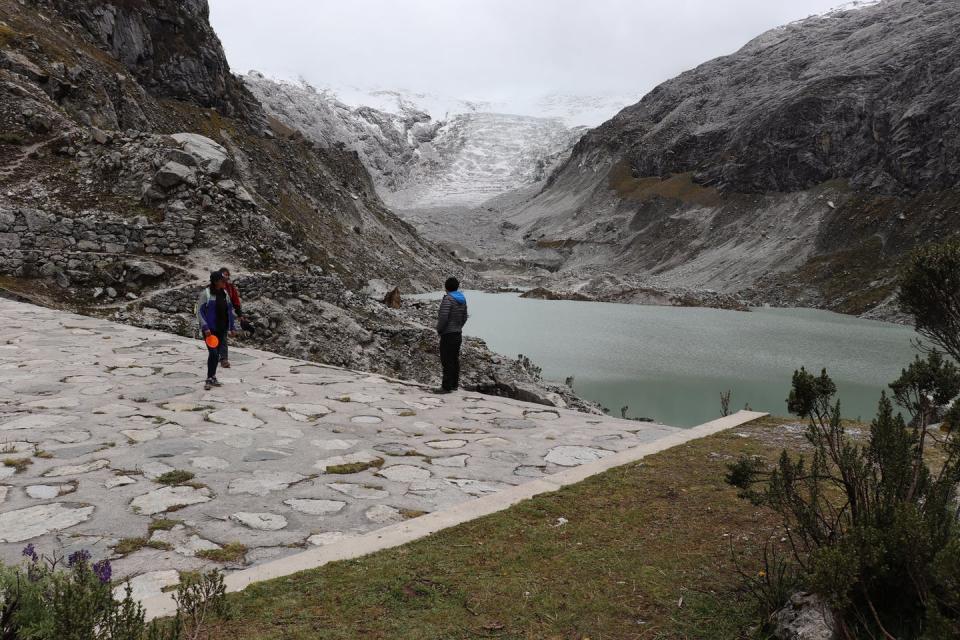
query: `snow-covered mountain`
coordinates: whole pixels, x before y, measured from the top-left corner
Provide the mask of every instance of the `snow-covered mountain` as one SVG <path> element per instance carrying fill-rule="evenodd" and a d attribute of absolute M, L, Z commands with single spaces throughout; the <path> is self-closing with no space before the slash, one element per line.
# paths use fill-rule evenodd
<path fill-rule="evenodd" d="M 293 82 L 271 79 L 258 72 L 251 72 L 242 79 L 272 115 L 325 147 L 342 146 L 355 150 L 371 174 L 382 199 L 394 209 L 403 210 L 448 206 L 476 206 L 495 196 L 540 182 L 567 156 L 585 129 L 568 123 L 594 118 L 598 109 L 614 113 L 619 105 L 605 98 L 580 98 L 569 96 L 549 96 L 538 108 L 552 117 L 540 117 L 497 112 L 497 103 L 460 100 L 407 92 L 318 89 L 305 82 Z"/>

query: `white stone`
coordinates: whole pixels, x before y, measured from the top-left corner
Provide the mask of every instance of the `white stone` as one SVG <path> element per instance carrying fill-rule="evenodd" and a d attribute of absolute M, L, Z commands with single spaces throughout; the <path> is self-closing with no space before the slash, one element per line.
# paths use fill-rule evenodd
<path fill-rule="evenodd" d="M 282 529 L 287 526 L 287 522 L 286 518 L 278 514 L 266 513 L 259 513 L 239 512 L 231 515 L 230 518 L 252 529 L 266 531 L 274 531 Z"/>
<path fill-rule="evenodd" d="M 107 393 L 113 389 L 113 385 L 109 384 L 100 384 L 96 385 L 86 386 L 80 389 L 80 394 L 88 396 L 100 396 Z"/>
<path fill-rule="evenodd" d="M 340 396 L 330 396 L 329 399 L 347 403 L 351 402 L 368 404 L 378 402 L 382 400 L 382 397 L 370 395 L 365 393 L 351 393 Z"/>
<path fill-rule="evenodd" d="M 190 532 L 187 528 L 182 525 L 177 525 L 168 531 L 162 530 L 158 530 L 153 533 L 150 541 L 168 544 L 178 553 L 185 556 L 192 557 L 201 551 L 217 550 L 221 548 L 219 545 Z"/>
<path fill-rule="evenodd" d="M 311 535 L 307 540 L 308 543 L 315 546 L 323 546 L 340 542 L 351 537 L 342 532 L 334 531 L 332 532 L 327 532 Z"/>
<path fill-rule="evenodd" d="M 454 468 L 461 467 L 465 467 L 470 456 L 465 454 L 450 456 L 446 457 L 434 458 L 431 459 L 431 464 L 444 467 L 450 467 Z"/>
<path fill-rule="evenodd" d="M 107 415 L 117 417 L 129 417 L 138 413 L 141 410 L 135 406 L 120 404 L 109 404 L 93 409 L 92 413 L 96 415 Z"/>
<path fill-rule="evenodd" d="M 469 441 L 458 439 L 452 439 L 450 440 L 443 440 L 431 441 L 426 443 L 427 446 L 436 449 L 454 449 L 461 448 L 467 445 Z"/>
<path fill-rule="evenodd" d="M 110 489 L 117 488 L 115 487 L 125 486 L 136 483 L 135 479 L 128 476 L 115 476 L 104 483 L 105 488 Z"/>
<path fill-rule="evenodd" d="M 386 491 L 376 488 L 357 484 L 347 483 L 331 483 L 326 486 L 331 489 L 357 499 L 372 500 L 387 498 L 390 494 Z"/>
<path fill-rule="evenodd" d="M 11 477 L 16 474 L 16 469 L 12 467 L 0 466 L 0 480 L 5 479 Z"/>
<path fill-rule="evenodd" d="M 294 391 L 282 385 L 274 384 L 272 385 L 263 385 L 246 391 L 246 395 L 253 398 L 264 399 L 274 397 L 291 397 L 296 395 Z"/>
<path fill-rule="evenodd" d="M 485 407 L 468 407 L 463 409 L 464 413 L 476 415 L 489 415 L 497 413 L 496 409 Z"/>
<path fill-rule="evenodd" d="M 250 476 L 236 478 L 228 484 L 228 494 L 247 494 L 259 496 L 267 496 L 270 492 L 283 490 L 294 484 L 306 479 L 306 476 L 290 472 L 280 472 L 257 470 Z"/>
<path fill-rule="evenodd" d="M 285 410 L 305 417 L 312 420 L 325 416 L 333 412 L 330 408 L 324 405 L 316 404 L 298 404 L 287 404 L 283 406 Z"/>
<path fill-rule="evenodd" d="M 612 451 L 582 446 L 571 446 L 565 445 L 555 447 L 549 451 L 545 458 L 547 462 L 562 466 L 576 466 L 595 461 L 613 454 Z"/>
<path fill-rule="evenodd" d="M 61 409 L 74 408 L 78 406 L 79 401 L 76 397 L 68 396 L 60 396 L 62 397 L 47 398 L 30 402 L 25 405 L 29 407 L 39 409 Z"/>
<path fill-rule="evenodd" d="M 524 412 L 525 417 L 540 420 L 545 420 L 550 421 L 557 420 L 561 417 L 558 412 L 547 410 L 529 410 Z"/>
<path fill-rule="evenodd" d="M 175 470 L 175 468 L 164 463 L 158 462 L 152 462 L 141 466 L 140 470 L 146 478 L 154 480 L 167 473 Z"/>
<path fill-rule="evenodd" d="M 230 468 L 230 463 L 223 459 L 217 457 L 207 456 L 204 456 L 191 459 L 191 464 L 195 467 L 205 470 L 224 470 Z"/>
<path fill-rule="evenodd" d="M 49 435 L 50 439 L 59 443 L 66 444 L 73 444 L 88 441 L 91 437 L 90 432 L 83 430 L 75 430 L 71 431 L 65 431 L 53 433 Z"/>
<path fill-rule="evenodd" d="M 363 451 L 355 453 L 332 457 L 319 461 L 313 466 L 324 473 L 330 467 L 360 463 L 365 464 L 375 463 L 378 461 L 382 462 L 382 458 L 368 451 Z"/>
<path fill-rule="evenodd" d="M 448 479 L 447 481 L 456 486 L 466 493 L 473 496 L 479 496 L 499 491 L 503 489 L 508 488 L 513 485 L 496 482 L 486 482 L 470 479 Z"/>
<path fill-rule="evenodd" d="M 386 505 L 375 505 L 365 512 L 366 518 L 372 522 L 379 524 L 383 524 L 402 521 L 403 517 L 397 508 Z"/>
<path fill-rule="evenodd" d="M 500 437 L 488 437 L 476 441 L 477 444 L 488 447 L 496 447 L 507 446 L 511 444 L 510 440 Z"/>
<path fill-rule="evenodd" d="M 154 429 L 129 429 L 127 430 L 122 430 L 120 433 L 136 443 L 146 442 L 157 439 L 159 436 L 158 430 Z"/>
<path fill-rule="evenodd" d="M 383 422 L 383 420 L 376 416 L 371 416 L 362 415 L 358 416 L 354 416 L 350 418 L 351 422 L 359 424 L 379 424 Z"/>
<path fill-rule="evenodd" d="M 43 477 L 59 477 L 85 474 L 109 467 L 109 461 L 101 459 L 78 465 L 72 465 L 57 467 L 50 470 L 43 474 Z"/>
<path fill-rule="evenodd" d="M 255 429 L 264 425 L 265 423 L 254 416 L 251 412 L 247 412 L 237 409 L 230 408 L 213 412 L 207 417 L 211 421 L 220 424 L 239 427 L 247 429 Z"/>
<path fill-rule="evenodd" d="M 30 430 L 55 428 L 76 421 L 78 418 L 74 416 L 66 416 L 46 414 L 31 414 L 5 422 L 0 425 L 0 431 L 6 431 L 30 429 Z"/>
<path fill-rule="evenodd" d="M 339 501 L 316 499 L 288 499 L 283 503 L 297 511 L 311 515 L 323 515 L 340 512 L 347 503 Z"/>
<path fill-rule="evenodd" d="M 178 486 L 176 487 L 164 487 L 134 498 L 131 503 L 131 507 L 135 512 L 145 515 L 152 515 L 166 511 L 174 507 L 187 506 L 209 502 L 211 498 L 209 489 L 202 487 L 198 489 L 190 486 Z"/>
<path fill-rule="evenodd" d="M 321 449 L 332 451 L 347 450 L 355 446 L 360 442 L 357 440 L 331 439 L 333 440 L 313 440 L 311 444 Z"/>
<path fill-rule="evenodd" d="M 404 482 L 410 482 L 429 478 L 432 474 L 429 470 L 413 465 L 395 465 L 378 470 L 377 475 L 393 481 Z"/>
<path fill-rule="evenodd" d="M 30 498 L 37 499 L 52 499 L 58 497 L 62 488 L 58 485 L 31 485 L 26 487 L 25 491 Z"/>
<path fill-rule="evenodd" d="M 166 588 L 179 584 L 180 580 L 179 572 L 175 570 L 165 570 L 147 573 L 136 576 L 114 588 L 113 593 L 115 599 L 122 600 L 126 595 L 127 583 L 132 588 L 131 595 L 134 600 L 142 600 L 146 598 L 162 595 Z"/>
<path fill-rule="evenodd" d="M 31 539 L 55 531 L 66 529 L 88 520 L 93 515 L 95 508 L 91 506 L 69 506 L 63 503 L 51 503 L 3 513 L 0 513 L 0 542 L 14 543 Z"/>

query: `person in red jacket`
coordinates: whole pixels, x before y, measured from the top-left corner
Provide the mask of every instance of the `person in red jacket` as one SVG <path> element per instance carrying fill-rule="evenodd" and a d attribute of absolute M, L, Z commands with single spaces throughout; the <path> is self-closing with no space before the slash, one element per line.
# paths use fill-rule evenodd
<path fill-rule="evenodd" d="M 227 267 L 220 270 L 226 284 L 225 291 L 230 300 L 233 309 L 236 316 L 237 325 L 244 328 L 244 321 L 242 311 L 242 303 L 239 291 L 231 279 L 231 272 Z M 228 347 L 227 342 L 224 338 L 220 345 L 220 366 L 224 368 L 230 368 L 231 366 L 228 357 Z"/>

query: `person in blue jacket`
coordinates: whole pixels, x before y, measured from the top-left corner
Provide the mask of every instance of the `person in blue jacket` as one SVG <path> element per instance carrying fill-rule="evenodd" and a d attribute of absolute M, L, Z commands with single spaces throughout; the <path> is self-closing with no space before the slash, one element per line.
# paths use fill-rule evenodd
<path fill-rule="evenodd" d="M 227 334 L 233 335 L 235 331 L 235 311 L 226 290 L 227 283 L 220 271 L 210 273 L 210 284 L 201 293 L 196 304 L 199 328 L 204 340 L 211 335 L 217 336 L 220 344 L 226 344 Z M 207 377 L 205 383 L 205 389 L 222 386 L 216 376 L 218 366 L 220 359 L 220 347 L 212 348 L 208 346 Z"/>
<path fill-rule="evenodd" d="M 440 337 L 440 355 L 443 373 L 441 388 L 434 391 L 442 394 L 454 392 L 459 389 L 460 367 L 460 355 L 462 343 L 462 330 L 468 319 L 467 301 L 463 293 L 459 291 L 460 283 L 456 278 L 452 277 L 445 282 L 446 293 L 439 307 L 436 330 Z"/>

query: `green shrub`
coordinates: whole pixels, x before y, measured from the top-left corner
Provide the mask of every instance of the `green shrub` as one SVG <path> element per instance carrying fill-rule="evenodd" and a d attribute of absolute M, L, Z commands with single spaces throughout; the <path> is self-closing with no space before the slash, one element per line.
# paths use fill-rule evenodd
<path fill-rule="evenodd" d="M 181 470 L 173 470 L 162 474 L 156 478 L 155 482 L 162 484 L 174 486 L 175 485 L 181 485 L 190 481 L 194 478 L 194 474 L 192 472 Z"/>
<path fill-rule="evenodd" d="M 19 567 L 0 566 L 0 637 L 4 640 L 176 640 L 201 637 L 203 627 L 212 617 L 225 614 L 223 576 L 217 572 L 182 578 L 175 597 L 179 611 L 174 619 L 146 623 L 143 607 L 132 598 L 132 590 L 128 584 L 123 599 L 113 599 L 112 567 L 106 559 L 91 564 L 89 552 L 78 551 L 67 557 L 41 558 L 31 543 L 24 548 L 25 564 Z"/>
<path fill-rule="evenodd" d="M 956 551 L 960 534 L 955 500 L 960 482 L 960 440 L 949 435 L 938 437 L 937 447 L 932 447 L 931 422 L 944 405 L 960 393 L 960 370 L 934 351 L 924 359 L 917 358 L 891 386 L 895 400 L 912 416 L 909 425 L 894 410 L 892 401 L 884 394 L 865 443 L 849 438 L 842 421 L 839 402 L 834 402 L 836 387 L 825 371 L 817 377 L 802 369 L 795 372 L 788 404 L 790 411 L 810 421 L 806 434 L 813 453 L 793 459 L 785 450 L 771 471 L 744 459 L 730 466 L 728 480 L 744 490 L 744 496 L 769 506 L 782 516 L 802 587 L 827 599 L 848 632 L 919 638 L 934 625 L 960 632 L 960 590 L 950 572 L 958 562 Z M 929 457 L 937 455 L 935 468 L 930 468 Z"/>

